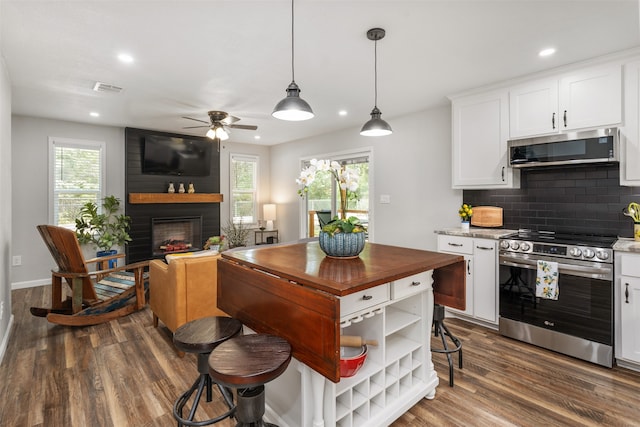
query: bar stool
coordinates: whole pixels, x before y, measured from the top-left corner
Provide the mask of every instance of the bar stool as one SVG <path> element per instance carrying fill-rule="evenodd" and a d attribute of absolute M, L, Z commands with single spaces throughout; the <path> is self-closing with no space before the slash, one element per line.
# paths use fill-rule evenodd
<path fill-rule="evenodd" d="M 209 358 L 209 372 L 214 381 L 225 386 L 237 389 L 237 403 L 235 415 L 237 422 L 236 427 L 261 427 L 265 426 L 278 427 L 262 420 L 265 410 L 265 389 L 264 384 L 275 379 L 285 371 L 291 359 L 291 345 L 285 340 L 276 336 L 264 334 L 250 334 L 236 337 L 224 342 L 214 349 Z"/>
<path fill-rule="evenodd" d="M 177 349 L 185 352 L 197 354 L 199 376 L 190 388 L 186 391 L 174 402 L 173 415 L 178 422 L 178 427 L 187 426 L 206 426 L 220 421 L 233 415 L 235 408 L 231 391 L 217 383 L 219 389 L 229 409 L 227 412 L 215 418 L 203 421 L 193 421 L 199 403 L 203 392 L 206 388 L 206 402 L 212 402 L 212 380 L 209 374 L 208 363 L 209 355 L 219 344 L 240 334 L 242 330 L 242 324 L 239 320 L 228 317 L 206 317 L 191 321 L 179 327 L 174 333 L 173 340 Z M 197 389 L 196 394 L 188 418 L 183 417 L 183 408 Z"/>
<path fill-rule="evenodd" d="M 443 349 L 431 349 L 432 352 L 443 353 L 447 356 L 449 367 L 449 383 L 450 387 L 454 387 L 454 368 L 451 354 L 457 352 L 458 352 L 459 364 L 459 368 L 463 369 L 463 363 L 462 344 L 459 339 L 452 334 L 443 322 L 445 315 L 444 306 L 438 304 L 434 304 L 433 324 L 434 328 L 434 336 L 436 337 L 440 336 L 443 344 Z M 447 337 L 454 343 L 455 347 L 453 348 L 449 348 L 446 338 Z"/>

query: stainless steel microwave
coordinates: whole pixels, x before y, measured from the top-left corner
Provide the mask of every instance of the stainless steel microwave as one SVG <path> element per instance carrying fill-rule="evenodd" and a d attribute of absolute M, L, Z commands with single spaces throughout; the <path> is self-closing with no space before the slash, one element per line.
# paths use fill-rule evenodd
<path fill-rule="evenodd" d="M 588 131 L 566 133 L 532 138 L 513 140 L 508 140 L 509 160 L 510 167 L 518 168 L 557 165 L 567 165 L 587 163 L 600 163 L 619 162 L 618 151 L 619 132 L 617 128 L 607 128 Z"/>

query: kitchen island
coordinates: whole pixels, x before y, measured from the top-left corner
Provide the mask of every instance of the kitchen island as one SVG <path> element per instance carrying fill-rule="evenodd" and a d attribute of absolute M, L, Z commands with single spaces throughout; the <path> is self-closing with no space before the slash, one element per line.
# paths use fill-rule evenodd
<path fill-rule="evenodd" d="M 434 299 L 443 304 L 464 307 L 464 257 L 420 250 L 368 243 L 358 259 L 333 259 L 325 256 L 316 240 L 223 252 L 218 267 L 218 295 L 219 307 L 255 332 L 278 335 L 288 340 L 292 346 L 294 359 L 285 374 L 267 385 L 267 418 L 283 427 L 312 426 L 369 426 L 388 425 L 423 397 L 433 398 L 438 380 L 431 361 L 430 336 Z M 355 335 L 378 341 L 379 346 L 369 346 L 367 358 L 361 370 L 354 377 L 340 378 L 340 335 Z"/>

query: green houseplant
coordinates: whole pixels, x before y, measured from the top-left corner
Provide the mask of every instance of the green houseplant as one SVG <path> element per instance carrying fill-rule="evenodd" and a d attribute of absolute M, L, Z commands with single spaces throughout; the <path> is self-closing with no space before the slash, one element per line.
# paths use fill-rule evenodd
<path fill-rule="evenodd" d="M 358 187 L 359 175 L 357 170 L 343 166 L 334 161 L 312 159 L 309 166 L 301 171 L 300 176 L 296 181 L 301 187 L 297 192 L 302 198 L 308 191 L 308 187 L 314 180 L 317 173 L 329 172 L 338 185 L 340 193 L 340 216 L 335 216 L 332 221 L 323 226 L 319 236 L 320 247 L 329 257 L 344 258 L 354 258 L 364 249 L 366 233 L 366 228 L 356 216 L 346 217 L 347 205 L 350 194 L 356 191 Z"/>
<path fill-rule="evenodd" d="M 116 245 L 120 246 L 126 244 L 132 240 L 128 232 L 130 227 L 131 220 L 129 216 L 118 213 L 120 209 L 120 200 L 112 195 L 102 199 L 101 212 L 99 212 L 99 206 L 93 202 L 88 202 L 83 205 L 76 220 L 76 235 L 80 244 L 92 244 L 102 251 L 109 252 Z"/>

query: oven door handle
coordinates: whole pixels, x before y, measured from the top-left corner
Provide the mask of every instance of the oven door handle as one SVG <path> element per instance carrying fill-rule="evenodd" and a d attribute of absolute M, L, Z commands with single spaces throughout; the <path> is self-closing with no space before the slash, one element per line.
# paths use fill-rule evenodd
<path fill-rule="evenodd" d="M 558 272 L 562 274 L 567 274 L 575 276 L 586 277 L 595 279 L 612 280 L 612 273 L 611 269 L 607 269 L 578 265 L 574 265 L 558 262 Z M 537 260 L 522 259 L 512 260 L 501 258 L 499 262 L 500 265 L 536 270 L 537 268 Z"/>

